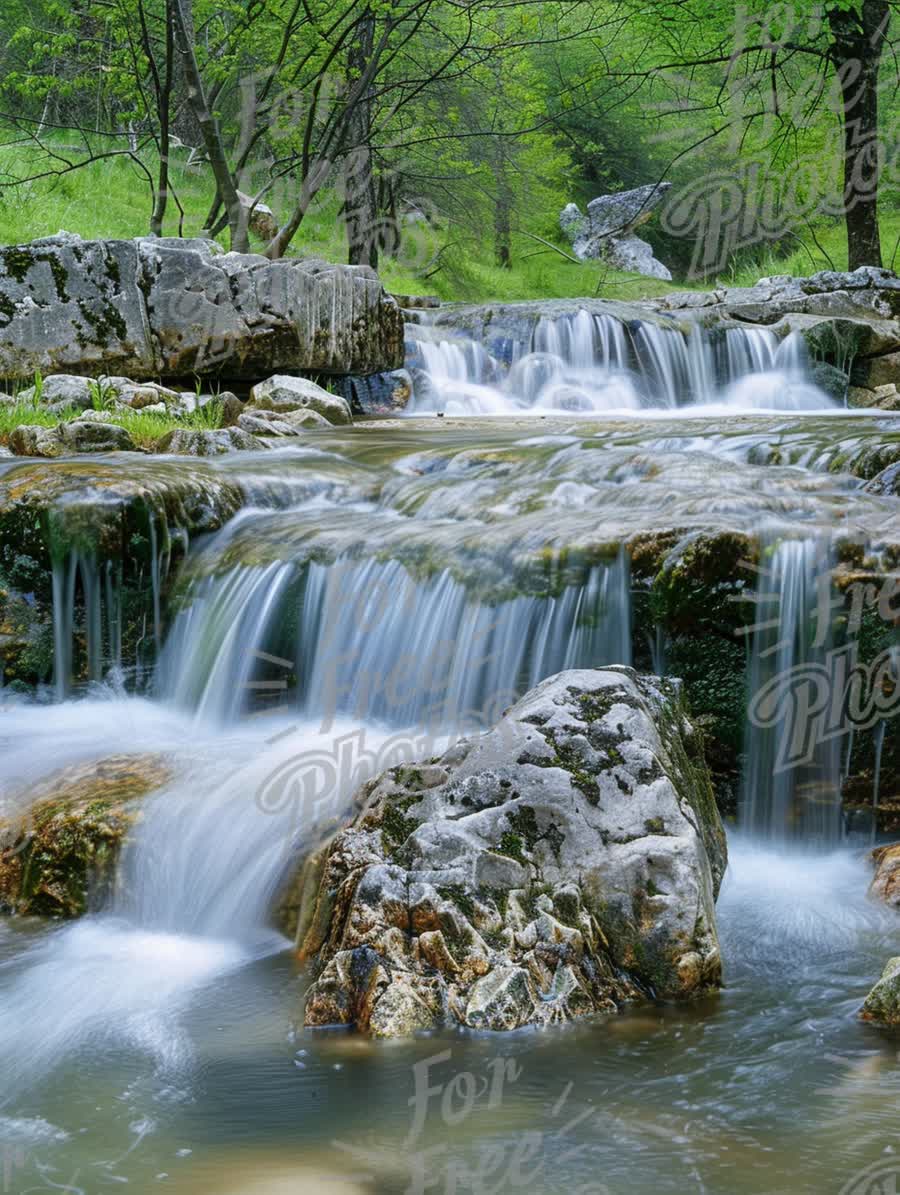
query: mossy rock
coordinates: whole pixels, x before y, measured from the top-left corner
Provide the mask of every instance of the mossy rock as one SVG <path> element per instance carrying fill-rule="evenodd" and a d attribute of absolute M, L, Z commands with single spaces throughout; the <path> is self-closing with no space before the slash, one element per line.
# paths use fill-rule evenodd
<path fill-rule="evenodd" d="M 120 846 L 140 813 L 139 799 L 160 788 L 169 779 L 170 769 L 159 755 L 113 756 L 66 768 L 14 796 L 15 805 L 23 811 L 19 816 L 0 821 L 0 907 L 7 913 L 73 918 L 99 905 L 113 884 Z"/>

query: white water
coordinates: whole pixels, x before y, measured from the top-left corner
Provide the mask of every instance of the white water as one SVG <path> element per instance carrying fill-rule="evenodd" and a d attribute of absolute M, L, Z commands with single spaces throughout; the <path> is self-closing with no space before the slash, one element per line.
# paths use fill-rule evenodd
<path fill-rule="evenodd" d="M 730 411 L 823 411 L 837 409 L 837 404 L 811 382 L 804 339 L 794 332 L 781 341 L 767 328 L 729 327 L 714 336 L 698 323 L 686 330 L 647 322 L 627 326 L 613 316 L 580 310 L 574 314 L 539 319 L 527 340 L 510 345 L 510 362 L 491 355 L 483 344 L 464 335 L 448 335 L 442 326 L 417 326 L 407 365 L 414 379 L 414 390 L 406 414 L 487 415 L 624 413 L 640 409 L 674 409 L 687 405 L 696 412 L 721 408 Z"/>
<path fill-rule="evenodd" d="M 741 824 L 758 836 L 778 841 L 790 836 L 816 847 L 835 844 L 841 836 L 840 795 L 842 738 L 827 735 L 809 677 L 823 667 L 832 644 L 831 563 L 829 541 L 819 538 L 781 541 L 758 571 L 754 600 L 755 622 L 749 630 L 751 659 L 749 689 L 752 698 L 767 692 L 766 706 L 751 699 L 745 738 L 746 764 L 742 779 Z M 760 710 L 776 710 L 781 715 L 773 726 L 763 714 L 753 716 L 758 704 Z"/>
<path fill-rule="evenodd" d="M 207 547 L 227 565 L 195 583 L 168 639 L 153 702 L 112 693 L 51 706 L 2 711 L 3 777 L 7 796 L 65 763 L 119 752 L 162 752 L 172 761 L 173 780 L 145 806 L 111 906 L 72 927 L 0 932 L 0 1145 L 24 1138 L 45 1142 L 34 1158 L 72 1159 L 15 1190 L 63 1187 L 73 1165 L 89 1168 L 69 1190 L 130 1183 L 133 1190 L 265 1192 L 267 1177 L 259 1158 L 284 1158 L 287 1187 L 335 1135 L 372 1142 L 391 1160 L 404 1162 L 411 1060 L 450 1049 L 458 1069 L 478 1071 L 497 1044 L 453 1034 L 378 1052 L 344 1038 L 287 1043 L 292 996 L 279 1003 L 269 970 L 286 943 L 268 928 L 268 913 L 294 844 L 312 841 L 343 808 L 357 783 L 400 757 L 432 754 L 420 732 L 464 730 L 496 713 L 490 698 L 523 691 L 546 673 L 579 664 L 626 661 L 630 652 L 632 592 L 623 560 L 593 567 L 584 581 L 491 600 L 487 551 L 471 556 L 476 530 L 486 544 L 500 544 L 511 517 L 550 478 L 552 499 L 531 509 L 495 559 L 499 581 L 518 553 L 551 542 L 568 511 L 592 521 L 593 542 L 606 542 L 601 487 L 612 506 L 641 509 L 637 478 L 648 478 L 650 529 L 680 500 L 679 511 L 748 510 L 752 471 L 693 434 L 630 448 L 616 464 L 563 435 L 517 477 L 504 452 L 465 450 L 447 462 L 420 444 L 390 464 L 396 509 L 382 491 L 383 541 L 373 502 L 314 514 L 337 538 L 357 536 L 357 553 L 310 565 L 288 537 L 309 506 L 285 511 L 266 529 L 264 511 L 245 515 L 251 538 L 258 527 L 286 542 L 276 562 L 225 559 L 228 533 Z M 645 1009 L 577 1028 L 570 1034 L 515 1035 L 502 1048 L 525 1063 L 528 1085 L 496 1115 L 452 1132 L 440 1118 L 428 1127 L 436 1146 L 521 1141 L 523 1125 L 550 1133 L 547 1105 L 570 1082 L 588 1111 L 533 1190 L 569 1191 L 601 1175 L 612 1193 L 810 1191 L 838 1187 L 892 1139 L 897 1083 L 854 1014 L 885 958 L 896 952 L 896 915 L 865 902 L 866 863 L 849 849 L 814 855 L 786 841 L 797 820 L 797 785 L 783 786 L 770 767 L 773 743 L 754 740 L 751 750 L 750 826 L 757 842 L 732 840 L 732 862 L 718 907 L 728 986 L 719 1000 L 681 1009 Z M 649 334 L 642 369 L 631 369 L 621 324 L 593 330 L 589 357 L 586 322 L 544 326 L 534 353 L 521 353 L 505 380 L 478 346 L 461 349 L 459 391 L 478 410 L 482 398 L 509 411 L 509 377 L 531 404 L 518 410 L 633 400 L 639 407 L 656 388 L 658 413 L 687 392 L 717 393 L 723 411 L 772 389 L 786 402 L 783 379 L 800 371 L 765 333 L 731 338 L 729 376 L 754 367 L 749 398 L 720 388 L 721 351 Z M 807 633 L 815 604 L 819 535 L 779 546 L 766 587 L 781 604 L 782 643 L 765 629 L 749 637 L 758 680 L 817 658 Z M 801 803 L 802 831 L 822 844 L 832 838 L 836 808 L 830 760 L 814 758 L 811 776 L 827 799 Z M 440 568 L 418 574 L 391 556 L 402 509 L 410 538 L 417 520 L 441 547 Z M 782 533 L 799 517 L 822 518 L 795 474 L 765 492 L 758 517 L 778 511 Z M 186 1144 L 207 1152 L 206 1167 L 174 1174 Z M 404 1190 L 379 1175 L 352 1190 Z M 61 618 L 72 635 L 66 576 L 61 576 Z M 343 474 L 365 477 L 364 457 L 342 461 Z M 860 1083 L 856 1063 L 875 1066 L 873 1085 Z M 242 717 L 255 704 L 266 716 Z"/>
<path fill-rule="evenodd" d="M 260 569 L 240 568 L 202 582 L 187 609 L 177 618 L 160 666 L 163 691 L 207 717 L 231 720 L 249 706 L 254 695 L 269 692 L 289 699 L 309 718 L 329 719 L 338 714 L 400 726 L 423 726 L 459 729 L 485 725 L 541 679 L 565 668 L 631 661 L 628 562 L 622 554 L 616 562 L 593 568 L 585 584 L 565 586 L 557 597 L 523 596 L 491 603 L 472 595 L 448 570 L 418 582 L 398 561 L 343 560 L 331 565 L 271 565 Z M 293 581 L 303 576 L 303 598 L 285 602 Z M 271 680 L 258 679 L 257 672 L 276 657 Z M 287 676 L 296 676 L 289 696 Z"/>
<path fill-rule="evenodd" d="M 338 722 L 326 734 L 304 722 L 292 722 L 276 714 L 224 730 L 165 705 L 111 694 L 106 700 L 90 700 L 55 706 L 53 744 L 45 741 L 46 708 L 18 707 L 4 713 L 4 775 L 13 790 L 68 764 L 122 752 L 163 756 L 173 772 L 169 784 L 142 802 L 142 816 L 122 861 L 116 891 L 108 909 L 48 933 L 0 966 L 0 1061 L 4 1077 L 0 1109 L 72 1056 L 114 1049 L 145 1056 L 160 1076 L 180 1074 L 192 1066 L 192 1048 L 181 1021 L 196 993 L 255 960 L 286 948 L 284 938 L 267 927 L 269 910 L 292 857 L 346 811 L 352 791 L 367 776 L 397 760 L 363 759 L 361 753 L 328 773 L 323 787 L 321 761 L 334 754 L 334 743 L 360 727 Z M 387 737 L 378 727 L 368 726 L 360 743 L 372 755 Z"/>

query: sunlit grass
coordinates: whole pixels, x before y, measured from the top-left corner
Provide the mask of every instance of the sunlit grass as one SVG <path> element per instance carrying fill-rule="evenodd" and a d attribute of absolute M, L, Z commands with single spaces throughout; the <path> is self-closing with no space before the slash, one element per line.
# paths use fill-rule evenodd
<path fill-rule="evenodd" d="M 158 440 L 175 429 L 202 430 L 213 430 L 221 426 L 222 404 L 214 399 L 193 411 L 176 414 L 125 409 L 109 410 L 106 420 L 128 430 L 138 448 L 151 451 Z M 0 445 L 8 446 L 11 433 L 17 426 L 28 425 L 53 428 L 64 422 L 76 419 L 82 412 L 73 407 L 60 412 L 51 412 L 29 400 L 12 403 L 0 403 Z"/>
<path fill-rule="evenodd" d="M 819 269 L 847 269 L 845 230 L 841 221 L 832 219 L 797 229 L 795 246 L 789 253 L 762 245 L 754 256 L 744 252 L 731 267 L 705 279 L 669 283 L 639 275 L 621 273 L 596 262 L 574 263 L 563 256 L 568 247 L 559 242 L 560 252 L 534 239 L 526 226 L 512 234 L 512 269 L 495 266 L 491 243 L 476 230 L 446 226 L 435 229 L 404 227 L 402 248 L 395 259 L 382 255 L 380 273 L 388 289 L 399 294 L 432 294 L 446 301 L 505 301 L 537 298 L 600 297 L 626 300 L 663 294 L 673 289 L 707 289 L 714 285 L 746 286 L 769 274 L 807 275 Z M 56 179 L 49 178 L 15 187 L 0 186 L 0 243 L 19 243 L 65 230 L 87 237 L 129 237 L 147 234 L 151 199 L 145 177 L 131 161 L 123 157 L 98 161 Z M 165 234 L 199 236 L 212 196 L 210 172 L 204 164 L 188 166 L 186 150 L 174 151 L 171 178 L 185 213 L 181 220 L 176 203 L 170 201 Z M 346 261 L 346 240 L 338 197 L 324 189 L 312 204 L 290 249 L 292 255 Z M 31 147 L 7 146 L 0 150 L 0 185 L 41 169 L 41 158 Z M 882 206 L 882 242 L 886 266 L 900 264 L 900 212 Z M 537 229 L 554 225 L 555 213 L 534 213 Z"/>

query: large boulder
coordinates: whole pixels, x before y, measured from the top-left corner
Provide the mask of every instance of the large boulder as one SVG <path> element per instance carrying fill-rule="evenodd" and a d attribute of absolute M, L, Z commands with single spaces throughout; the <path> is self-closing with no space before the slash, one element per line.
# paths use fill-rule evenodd
<path fill-rule="evenodd" d="M 306 910 L 297 929 L 301 957 L 314 960 L 314 981 L 307 993 L 304 1016 L 306 1025 L 349 1024 L 378 1036 L 399 1035 L 447 1021 L 480 1028 L 509 1029 L 611 1011 L 632 999 L 686 997 L 718 987 L 722 975 L 713 904 L 726 863 L 725 839 L 701 750 L 673 686 L 623 667 L 598 671 L 569 671 L 548 679 L 513 706 L 491 732 L 456 746 L 435 762 L 392 769 L 366 788 L 364 809 L 350 827 L 338 833 L 319 866 L 308 869 L 316 898 L 297 896 L 294 907 Z"/>
<path fill-rule="evenodd" d="M 147 756 L 117 756 L 68 767 L 9 799 L 13 807 L 0 821 L 0 908 L 8 913 L 73 917 L 86 912 L 92 899 L 98 904 L 112 884 L 119 848 L 139 813 L 139 799 L 164 785 L 170 774 L 163 757 Z"/>
<path fill-rule="evenodd" d="M 145 238 L 127 241 L 89 241 L 62 233 L 24 245 L 0 248 L 0 377 L 25 380 L 40 374 L 123 375 L 138 381 L 207 373 L 253 380 L 280 368 L 329 373 L 369 373 L 401 366 L 403 354 L 403 322 L 399 305 L 385 293 L 375 272 L 368 267 L 332 265 L 318 260 L 281 259 L 275 262 L 256 254 L 223 253 L 215 241 Z"/>
<path fill-rule="evenodd" d="M 651 184 L 620 193 L 597 197 L 588 204 L 586 217 L 575 204 L 568 204 L 560 215 L 560 226 L 571 242 L 575 256 L 581 260 L 604 258 L 616 268 L 671 281 L 671 274 L 665 266 L 654 258 L 651 246 L 633 234 L 634 230 L 648 220 L 671 188 L 671 183 Z"/>
<path fill-rule="evenodd" d="M 314 412 L 332 424 L 339 425 L 352 423 L 352 417 L 349 403 L 341 396 L 332 394 L 308 379 L 284 375 L 275 375 L 259 383 L 252 388 L 248 407 L 283 414 L 306 410 Z"/>

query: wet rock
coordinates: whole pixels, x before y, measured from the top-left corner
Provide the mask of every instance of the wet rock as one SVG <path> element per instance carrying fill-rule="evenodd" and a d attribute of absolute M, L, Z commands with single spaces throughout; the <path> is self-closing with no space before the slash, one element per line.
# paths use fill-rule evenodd
<path fill-rule="evenodd" d="M 860 1018 L 880 1025 L 891 1026 L 900 1024 L 900 957 L 894 957 L 888 961 L 880 978 L 868 994 L 860 1011 Z"/>
<path fill-rule="evenodd" d="M 68 422 L 61 423 L 55 431 L 65 451 L 78 453 L 124 451 L 136 451 L 136 445 L 127 429 L 103 420 L 91 419 L 79 419 Z"/>
<path fill-rule="evenodd" d="M 838 402 L 843 403 L 847 395 L 850 379 L 848 373 L 822 360 L 811 364 L 809 368 L 809 376 L 816 386 Z"/>
<path fill-rule="evenodd" d="M 352 418 L 348 402 L 338 395 L 332 394 L 307 379 L 283 375 L 276 375 L 253 386 L 248 407 L 275 412 L 279 414 L 308 410 L 320 415 L 331 424 L 341 425 L 352 423 Z"/>
<path fill-rule="evenodd" d="M 31 457 L 47 457 L 52 458 L 60 456 L 66 451 L 56 429 L 38 425 L 23 424 L 14 428 L 9 434 L 9 445 L 13 455 Z"/>
<path fill-rule="evenodd" d="M 0 907 L 10 914 L 76 917 L 100 904 L 113 883 L 119 848 L 139 813 L 139 799 L 160 788 L 169 779 L 169 770 L 162 756 L 117 756 L 72 766 L 58 772 L 33 787 L 17 793 L 8 801 L 0 825 Z"/>
<path fill-rule="evenodd" d="M 264 442 L 239 427 L 226 427 L 221 429 L 207 430 L 179 428 L 167 433 L 156 442 L 153 449 L 155 453 L 200 457 L 215 456 L 234 451 L 259 451 L 266 447 Z"/>
<path fill-rule="evenodd" d="M 896 461 L 883 469 L 867 482 L 864 488 L 867 493 L 900 496 L 900 461 Z"/>
<path fill-rule="evenodd" d="M 900 908 L 900 843 L 876 848 L 872 853 L 872 859 L 876 866 L 876 872 L 869 889 L 869 897 L 896 908 Z"/>
<path fill-rule="evenodd" d="M 235 426 L 246 405 L 233 392 L 223 392 L 219 397 L 221 408 L 221 427 Z"/>
<path fill-rule="evenodd" d="M 296 436 L 307 430 L 332 426 L 324 416 L 309 408 L 301 408 L 300 410 L 281 413 L 274 411 L 253 409 L 240 414 L 237 420 L 237 427 L 256 436 Z"/>
<path fill-rule="evenodd" d="M 275 262 L 256 254 L 223 253 L 215 242 L 199 239 L 151 238 L 122 241 L 86 241 L 66 233 L 27 244 L 0 248 L 0 310 L 5 318 L 0 334 L 0 377 L 28 380 L 36 374 L 122 375 L 137 381 L 211 373 L 252 380 L 278 369 L 365 374 L 402 365 L 403 329 L 400 308 L 385 293 L 375 272 L 367 267 L 333 265 L 317 260 L 283 259 Z"/>
<path fill-rule="evenodd" d="M 873 390 L 879 387 L 888 385 L 895 386 L 900 382 L 900 351 L 893 352 L 856 361 L 854 365 L 853 378 L 855 383 Z"/>
<path fill-rule="evenodd" d="M 299 956 L 314 960 L 314 981 L 306 994 L 305 1024 L 343 1023 L 379 1035 L 402 1035 L 446 1021 L 495 1030 L 547 1023 L 615 1010 L 624 1001 L 648 997 L 681 998 L 717 987 L 722 976 L 713 904 L 725 866 L 725 840 L 700 748 L 672 686 L 623 667 L 594 672 L 571 671 L 546 680 L 513 707 L 488 735 L 457 745 L 434 763 L 395 768 L 365 786 L 363 811 L 335 839 L 316 867 L 307 870 L 309 892 L 293 895 L 292 908 L 306 908 Z"/>

